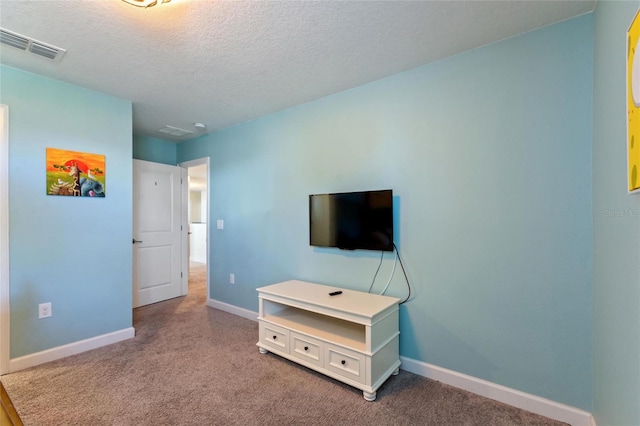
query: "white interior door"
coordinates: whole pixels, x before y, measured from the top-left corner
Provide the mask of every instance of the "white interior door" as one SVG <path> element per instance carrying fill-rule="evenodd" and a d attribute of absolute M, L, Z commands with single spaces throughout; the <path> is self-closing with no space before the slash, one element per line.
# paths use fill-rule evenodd
<path fill-rule="evenodd" d="M 10 311 L 9 264 L 9 159 L 9 136 L 8 105 L 0 105 L 0 375 L 5 374 L 10 372 L 9 363 L 10 365 Z"/>
<path fill-rule="evenodd" d="M 133 159 L 133 272 L 134 276 L 133 307 L 138 307 L 187 294 L 182 284 L 182 251 L 181 212 L 182 208 L 181 179 L 182 168 L 168 165 Z"/>

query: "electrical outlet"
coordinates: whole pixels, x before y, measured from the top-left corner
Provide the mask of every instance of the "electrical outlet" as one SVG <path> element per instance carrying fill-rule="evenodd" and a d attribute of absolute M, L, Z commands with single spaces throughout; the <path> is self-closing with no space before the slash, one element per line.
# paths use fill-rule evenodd
<path fill-rule="evenodd" d="M 47 318 L 52 316 L 52 305 L 49 301 L 49 303 L 45 303 L 39 304 L 39 319 Z"/>
<path fill-rule="evenodd" d="M 235 284 L 235 274 L 231 273 L 230 275 L 230 279 L 229 280 L 230 284 Z"/>
<path fill-rule="evenodd" d="M 217 229 L 221 230 L 224 229 L 224 220 L 220 219 L 218 219 L 217 222 Z"/>

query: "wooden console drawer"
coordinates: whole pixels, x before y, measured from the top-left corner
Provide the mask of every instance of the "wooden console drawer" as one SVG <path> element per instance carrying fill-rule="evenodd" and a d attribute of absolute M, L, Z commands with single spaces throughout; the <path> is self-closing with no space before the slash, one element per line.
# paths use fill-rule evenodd
<path fill-rule="evenodd" d="M 365 370 L 365 357 L 363 354 L 340 347 L 328 344 L 325 344 L 325 368 L 340 375 L 361 383 L 366 383 Z"/>
<path fill-rule="evenodd" d="M 283 328 L 269 323 L 260 322 L 259 331 L 259 336 L 260 342 L 275 349 L 288 353 L 289 351 L 289 330 Z"/>
<path fill-rule="evenodd" d="M 322 342 L 305 335 L 291 331 L 290 346 L 290 354 L 300 359 L 314 364 L 320 366 L 323 364 L 322 357 Z"/>

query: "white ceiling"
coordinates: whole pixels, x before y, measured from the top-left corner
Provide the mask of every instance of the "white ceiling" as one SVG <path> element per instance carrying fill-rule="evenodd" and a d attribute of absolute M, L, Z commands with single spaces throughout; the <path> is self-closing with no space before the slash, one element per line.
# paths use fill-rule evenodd
<path fill-rule="evenodd" d="M 592 11 L 596 1 L 523 1 L 234 1 L 176 0 L 147 9 L 138 8 L 117 0 L 0 0 L 0 27 L 68 51 L 59 63 L 0 44 L 0 62 L 12 66 L 133 101 L 134 133 L 178 142 L 338 92 L 430 62 Z M 175 126 L 196 132 L 191 137 L 174 138 L 156 132 L 166 125 Z M 200 131 L 193 126 L 197 121 L 206 124 L 206 130 Z"/>

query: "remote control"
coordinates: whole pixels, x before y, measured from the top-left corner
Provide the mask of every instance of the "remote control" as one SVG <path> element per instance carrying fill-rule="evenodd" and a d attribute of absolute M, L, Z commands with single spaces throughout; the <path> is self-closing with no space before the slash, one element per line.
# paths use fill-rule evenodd
<path fill-rule="evenodd" d="M 329 295 L 332 296 L 338 295 L 343 293 L 341 292 L 343 291 L 333 291 L 335 292 L 330 292 Z"/>

